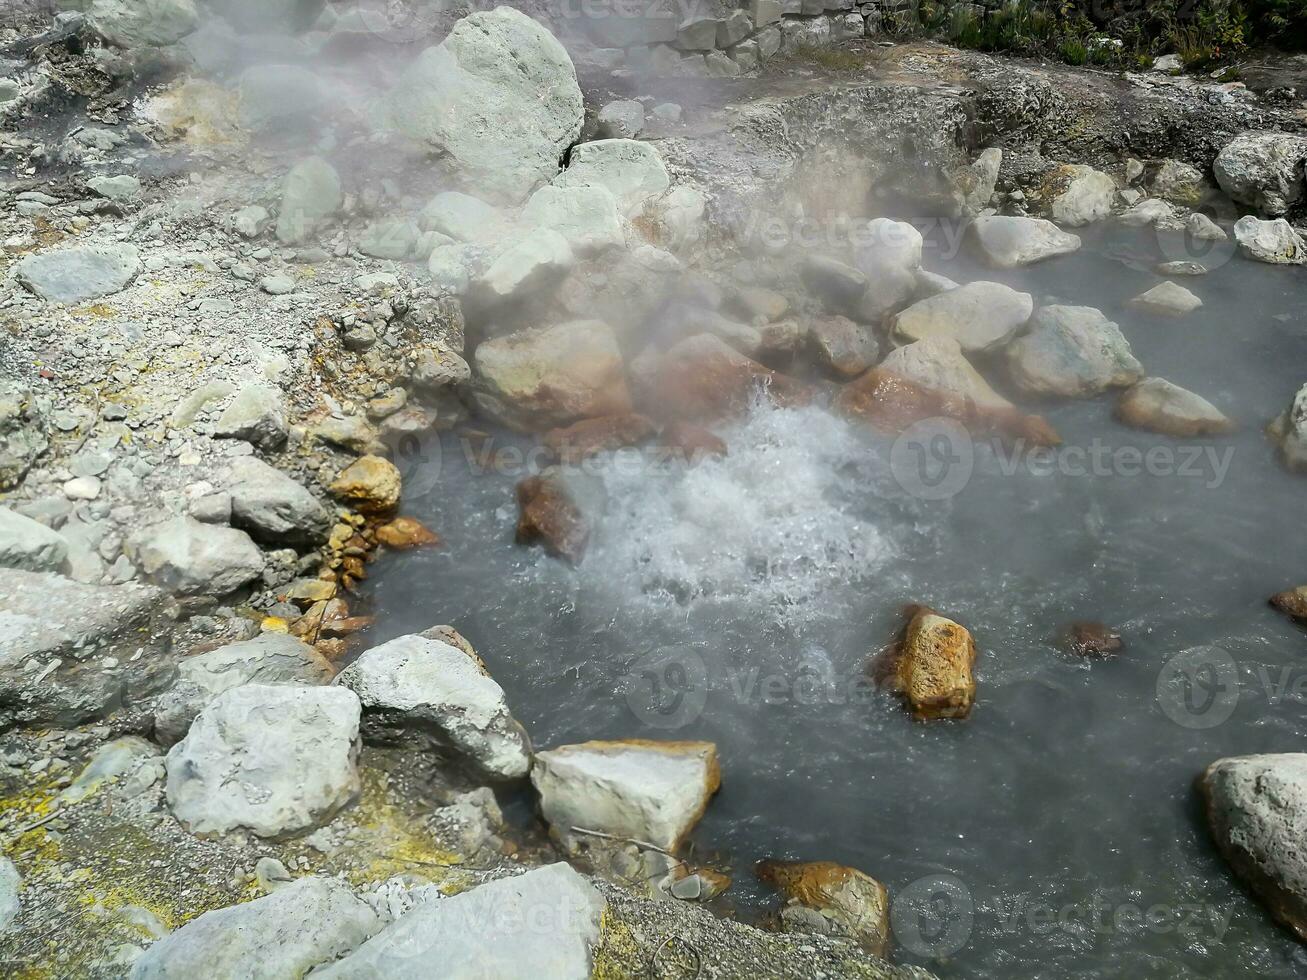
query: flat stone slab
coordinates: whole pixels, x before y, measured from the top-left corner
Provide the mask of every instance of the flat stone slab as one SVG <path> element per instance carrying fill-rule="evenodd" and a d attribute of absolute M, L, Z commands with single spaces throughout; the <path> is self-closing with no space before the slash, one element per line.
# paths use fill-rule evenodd
<path fill-rule="evenodd" d="M 943 292 L 914 304 L 901 312 L 893 320 L 893 333 L 906 342 L 930 339 L 951 339 L 957 342 L 964 353 L 977 353 L 991 350 L 1001 346 L 1030 319 L 1034 306 L 1031 294 L 1019 292 L 1001 283 L 977 281 Z"/>
<path fill-rule="evenodd" d="M 1080 238 L 1059 228 L 1049 220 L 1025 217 L 992 215 L 977 217 L 969 228 L 970 238 L 982 256 L 992 265 L 999 268 L 1016 268 L 1077 251 L 1081 246 Z"/>
<path fill-rule="evenodd" d="M 119 292 L 129 284 L 141 268 L 139 254 L 133 245 L 113 245 L 81 246 L 29 255 L 15 265 L 15 273 L 19 281 L 36 295 L 51 302 L 73 304 Z"/>

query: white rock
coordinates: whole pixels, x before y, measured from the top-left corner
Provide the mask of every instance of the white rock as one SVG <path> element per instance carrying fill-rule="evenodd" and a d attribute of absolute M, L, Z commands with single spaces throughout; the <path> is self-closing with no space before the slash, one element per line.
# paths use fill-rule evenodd
<path fill-rule="evenodd" d="M 1161 315 L 1177 317 L 1191 312 L 1203 306 L 1202 300 L 1189 290 L 1170 281 L 1165 281 L 1130 300 L 1129 305 L 1134 308 Z"/>
<path fill-rule="evenodd" d="M 916 342 L 890 351 L 878 366 L 890 374 L 936 392 L 958 395 L 970 400 L 981 410 L 1007 412 L 1013 408 L 1011 402 L 999 395 L 965 358 L 957 342 L 950 338 L 933 338 Z"/>
<path fill-rule="evenodd" d="M 214 437 L 246 440 L 265 450 L 274 450 L 286 441 L 288 430 L 284 395 L 273 385 L 253 384 L 239 390 L 218 418 L 213 431 Z"/>
<path fill-rule="evenodd" d="M 1071 165 L 1063 169 L 1069 176 L 1069 181 L 1065 189 L 1051 199 L 1048 209 L 1048 216 L 1058 224 L 1071 227 L 1083 226 L 1103 219 L 1110 215 L 1113 201 L 1116 191 L 1116 184 L 1110 176 L 1087 166 Z"/>
<path fill-rule="evenodd" d="M 1307 196 L 1304 167 L 1307 162 L 1307 137 L 1279 132 L 1255 132 L 1238 135 L 1217 154 L 1213 167 L 1216 178 L 1223 191 L 1237 202 L 1249 205 L 1270 217 L 1283 216 L 1293 205 Z"/>
<path fill-rule="evenodd" d="M 314 973 L 314 980 L 429 980 L 433 978 L 531 978 L 535 980 L 589 980 L 606 902 L 594 886 L 566 864 L 557 863 L 515 877 L 496 880 L 449 898 L 421 903 L 341 961 Z"/>
<path fill-rule="evenodd" d="M 1010 371 L 1017 386 L 1029 394 L 1080 397 L 1097 394 L 1108 388 L 1131 385 L 1145 376 L 1142 367 L 1135 358 L 1118 325 L 1093 308 L 1055 305 L 1039 308 L 1032 318 L 1029 330 L 1010 344 L 1006 351 Z"/>
<path fill-rule="evenodd" d="M 139 196 L 141 189 L 141 183 L 137 178 L 130 175 L 119 175 L 117 176 L 98 176 L 87 180 L 87 187 L 98 196 L 111 200 L 122 201 L 130 200 Z"/>
<path fill-rule="evenodd" d="M 359 795 L 361 787 L 356 766 L 361 706 L 356 694 L 341 687 L 294 687 L 247 684 L 227 690 L 205 706 L 194 720 L 186 737 L 169 751 L 167 758 L 167 799 L 175 815 L 190 832 L 201 835 L 244 829 L 262 837 L 279 837 L 307 831 L 324 824 Z"/>
<path fill-rule="evenodd" d="M 992 265 L 999 268 L 1014 268 L 1077 251 L 1082 243 L 1078 236 L 1063 231 L 1051 222 L 1043 219 L 992 215 L 982 215 L 974 220 L 969 229 L 970 236 L 984 258 Z"/>
<path fill-rule="evenodd" d="M 1271 425 L 1269 431 L 1271 436 L 1277 443 L 1285 464 L 1289 469 L 1300 472 L 1307 471 L 1307 385 L 1303 385 L 1297 392 L 1288 408 Z"/>
<path fill-rule="evenodd" d="M 87 10 L 87 20 L 92 29 L 110 43 L 126 48 L 142 46 L 163 46 L 175 43 L 195 30 L 199 23 L 199 16 L 192 0 L 92 0 Z"/>
<path fill-rule="evenodd" d="M 1033 309 L 1033 297 L 999 283 L 977 281 L 943 292 L 914 304 L 897 315 L 892 322 L 892 331 L 897 337 L 909 342 L 934 338 L 948 338 L 957 341 L 963 352 L 970 353 L 989 351 L 1001 346 L 1030 319 Z"/>
<path fill-rule="evenodd" d="M 551 229 L 562 235 L 575 254 L 590 256 L 625 243 L 617 201 L 606 187 L 598 186 L 563 187 L 547 185 L 540 188 L 531 196 L 522 212 L 524 222 Z"/>
<path fill-rule="evenodd" d="M 498 255 L 469 286 L 468 304 L 471 309 L 483 315 L 537 298 L 555 287 L 563 280 L 576 262 L 566 237 L 551 228 L 537 227 L 521 235 L 516 242 Z"/>
<path fill-rule="evenodd" d="M 553 180 L 557 186 L 599 185 L 609 189 L 623 213 L 629 217 L 637 214 L 646 202 L 664 193 L 670 187 L 670 178 L 659 154 L 650 144 L 633 140 L 609 139 L 580 144 L 573 149 L 567 169 Z"/>
<path fill-rule="evenodd" d="M 1188 234 L 1194 239 L 1200 241 L 1228 241 L 1228 234 L 1208 216 L 1200 212 L 1194 212 L 1186 220 L 1185 226 Z"/>
<path fill-rule="evenodd" d="M 293 167 L 285 180 L 276 229 L 277 239 L 288 244 L 298 244 L 310 237 L 323 223 L 340 209 L 344 199 L 340 180 L 334 168 L 320 157 L 310 157 Z"/>
<path fill-rule="evenodd" d="M 419 225 L 423 230 L 440 232 L 458 242 L 487 244 L 503 237 L 510 231 L 511 225 L 506 216 L 500 209 L 477 198 L 457 191 L 445 191 L 434 196 L 419 215 Z"/>
<path fill-rule="evenodd" d="M 1234 227 L 1234 234 L 1241 252 L 1249 259 L 1274 264 L 1300 265 L 1307 264 L 1307 243 L 1284 218 L 1269 221 L 1261 220 L 1251 215 L 1241 217 Z"/>
<path fill-rule="evenodd" d="M 263 571 L 264 557 L 245 532 L 230 528 L 204 524 L 189 517 L 181 517 L 169 520 L 144 530 L 134 540 L 135 562 L 144 574 L 161 587 L 179 595 L 223 596 L 252 581 Z"/>
<path fill-rule="evenodd" d="M 645 113 L 643 105 L 636 100 L 617 100 L 609 103 L 602 107 L 596 117 L 600 138 L 635 138 L 644 127 Z"/>
<path fill-rule="evenodd" d="M 68 542 L 57 532 L 6 507 L 0 507 L 0 567 L 21 569 L 38 572 L 59 570 L 68 558 Z"/>
<path fill-rule="evenodd" d="M 1160 378 L 1146 378 L 1127 390 L 1118 401 L 1115 411 L 1116 418 L 1127 425 L 1181 438 L 1228 433 L 1234 429 L 1234 424 L 1209 401 L 1193 392 Z"/>
<path fill-rule="evenodd" d="M 22 883 L 21 877 L 14 863 L 7 857 L 0 857 L 0 935 L 6 930 L 17 916 L 21 907 L 19 893 Z"/>
<path fill-rule="evenodd" d="M 1175 212 L 1171 205 L 1166 202 L 1156 198 L 1150 198 L 1121 213 L 1117 218 L 1121 223 L 1130 227 L 1144 227 L 1150 225 L 1165 226 L 1175 221 Z"/>
<path fill-rule="evenodd" d="M 715 745 L 707 742 L 660 742 L 632 740 L 628 741 L 596 741 L 564 746 L 537 754 L 531 778 L 540 796 L 541 813 L 555 834 L 565 842 L 574 840 L 573 827 L 636 838 L 674 852 L 702 815 L 710 799 L 721 784 Z"/>
<path fill-rule="evenodd" d="M 51 302 L 72 304 L 112 294 L 123 290 L 139 272 L 141 264 L 137 248 L 126 244 L 80 246 L 28 255 L 13 266 L 18 281 L 40 297 Z"/>
<path fill-rule="evenodd" d="M 565 49 L 546 28 L 513 8 L 500 7 L 492 11 L 480 11 L 460 20 L 440 44 L 425 50 L 413 62 L 380 106 L 394 128 L 453 161 L 466 181 L 486 197 L 519 203 L 537 186 L 555 176 L 563 153 L 579 136 L 583 121 L 583 103 L 574 67 Z"/>

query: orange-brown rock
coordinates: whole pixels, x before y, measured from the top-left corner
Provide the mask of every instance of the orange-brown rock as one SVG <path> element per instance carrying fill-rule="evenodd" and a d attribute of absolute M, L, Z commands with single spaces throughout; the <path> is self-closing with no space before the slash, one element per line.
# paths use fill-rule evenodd
<path fill-rule="evenodd" d="M 976 654 L 973 638 L 966 628 L 925 606 L 910 608 L 910 619 L 899 641 L 891 648 L 877 668 L 884 686 L 903 695 L 916 719 L 923 720 L 946 718 L 967 718 L 973 705 L 976 688 L 973 670 Z"/>
<path fill-rule="evenodd" d="M 334 497 L 364 513 L 372 514 L 383 513 L 395 509 L 400 499 L 402 479 L 399 471 L 390 461 L 378 456 L 366 455 L 354 461 L 342 471 L 329 488 Z"/>
<path fill-rule="evenodd" d="M 809 385 L 770 369 L 733 349 L 718 337 L 701 334 L 680 341 L 657 359 L 649 376 L 641 379 L 640 395 L 643 409 L 661 419 L 707 423 L 742 416 L 762 396 L 783 407 L 810 403 L 815 392 Z"/>
<path fill-rule="evenodd" d="M 590 522 L 602 504 L 603 494 L 602 485 L 594 477 L 574 469 L 550 467 L 537 476 L 526 478 L 517 485 L 516 493 L 520 514 L 515 540 L 522 544 L 540 543 L 552 554 L 574 563 L 581 561 L 589 542 L 591 530 Z"/>
<path fill-rule="evenodd" d="M 685 422 L 671 422 L 660 432 L 659 440 L 660 455 L 665 459 L 694 465 L 704 459 L 725 457 L 728 453 L 728 447 L 722 439 L 707 429 Z"/>
<path fill-rule="evenodd" d="M 574 464 L 598 453 L 640 444 L 654 435 L 657 430 L 653 422 L 644 415 L 630 413 L 583 420 L 567 427 L 554 429 L 545 434 L 542 441 L 553 457 L 566 464 Z"/>
<path fill-rule="evenodd" d="M 778 890 L 787 902 L 780 915 L 782 927 L 789 931 L 841 935 L 854 939 L 873 955 L 884 956 L 889 943 L 889 895 L 884 885 L 861 871 L 832 862 L 795 862 L 764 860 L 755 867 L 758 877 Z"/>
<path fill-rule="evenodd" d="M 1084 657 L 1105 657 L 1119 652 L 1124 646 L 1120 633 L 1099 622 L 1083 621 L 1071 623 L 1067 630 L 1067 642 L 1072 653 Z"/>
<path fill-rule="evenodd" d="M 1055 446 L 1061 443 L 1060 435 L 1041 416 L 1024 414 L 1013 406 L 982 404 L 967 396 L 929 388 L 898 376 L 882 368 L 875 368 L 842 388 L 832 404 L 835 410 L 850 418 L 867 422 L 887 433 L 897 433 L 922 419 L 943 417 L 957 421 L 975 436 L 996 433 L 1007 438 L 1023 440 L 1033 446 Z"/>
<path fill-rule="evenodd" d="M 1307 585 L 1283 591 L 1271 597 L 1269 601 L 1272 606 L 1283 613 L 1297 620 L 1307 622 Z"/>
<path fill-rule="evenodd" d="M 419 547 L 438 545 L 441 538 L 415 518 L 402 516 L 376 528 L 374 533 L 378 543 L 395 550 L 406 550 Z"/>

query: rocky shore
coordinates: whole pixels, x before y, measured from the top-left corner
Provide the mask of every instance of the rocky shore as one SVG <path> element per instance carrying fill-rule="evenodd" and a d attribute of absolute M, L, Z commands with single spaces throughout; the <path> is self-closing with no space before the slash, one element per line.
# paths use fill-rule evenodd
<path fill-rule="evenodd" d="M 1096 308 L 1056 304 L 996 281 L 956 282 L 926 268 L 922 225 L 879 215 L 917 215 L 993 271 L 1075 260 L 1084 227 L 1113 221 L 1244 261 L 1307 265 L 1307 109 L 1233 84 L 1162 73 L 1110 74 L 1011 62 L 922 42 L 885 42 L 878 4 L 816 9 L 762 0 L 689 23 L 650 44 L 575 35 L 546 5 L 394 24 L 301 2 L 91 0 L 0 23 L 0 839 L 0 955 L 19 976 L 500 976 L 927 977 L 919 968 L 893 966 L 892 894 L 870 868 L 768 858 L 755 871 L 779 896 L 767 930 L 721 916 L 733 873 L 688 844 L 728 772 L 712 743 L 631 738 L 535 746 L 494 676 L 512 659 L 451 627 L 462 611 L 435 607 L 425 630 L 376 644 L 366 594 L 369 566 L 394 552 L 439 546 L 441 531 L 401 512 L 423 473 L 422 437 L 498 425 L 539 438 L 551 465 L 518 485 L 518 541 L 581 564 L 604 490 L 575 464 L 597 454 L 639 445 L 688 466 L 732 452 L 718 432 L 765 397 L 780 406 L 819 406 L 882 435 L 933 418 L 1028 448 L 1060 442 L 1041 405 L 1111 395 L 1120 423 L 1179 439 L 1263 427 L 1288 469 L 1307 466 L 1307 385 L 1276 419 L 1234 418 L 1136 356 L 1120 326 Z M 1235 870 L 1300 935 L 1306 898 L 1296 855 L 1302 755 L 1222 759 L 1202 777 L 1214 836 Z M 921 606 L 871 672 L 921 722 L 964 725 L 977 700 L 977 644 L 964 624 Z M 1130 307 L 1146 318 L 1182 319 L 1202 306 L 1195 282 L 1218 271 L 1179 253 Z M 1076 634 L 1085 653 L 1118 650 L 1122 638 L 1105 627 Z M 811 56 L 820 44 L 845 44 L 856 68 L 835 70 Z M 528 827 L 506 820 L 500 805 L 516 793 L 537 815 Z"/>

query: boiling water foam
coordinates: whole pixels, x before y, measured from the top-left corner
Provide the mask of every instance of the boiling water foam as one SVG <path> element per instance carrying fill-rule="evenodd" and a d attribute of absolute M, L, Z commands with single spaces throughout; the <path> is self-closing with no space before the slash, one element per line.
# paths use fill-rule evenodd
<path fill-rule="evenodd" d="M 845 422 L 818 408 L 782 409 L 763 402 L 743 422 L 720 431 L 730 454 L 687 466 L 684 462 L 658 463 L 646 456 L 612 456 L 599 466 L 608 499 L 582 570 L 587 579 L 654 603 L 685 601 L 741 604 L 790 623 L 815 613 L 816 599 L 836 584 L 854 582 L 881 567 L 895 553 L 890 539 L 875 524 L 877 475 L 886 470 L 877 452 Z"/>

